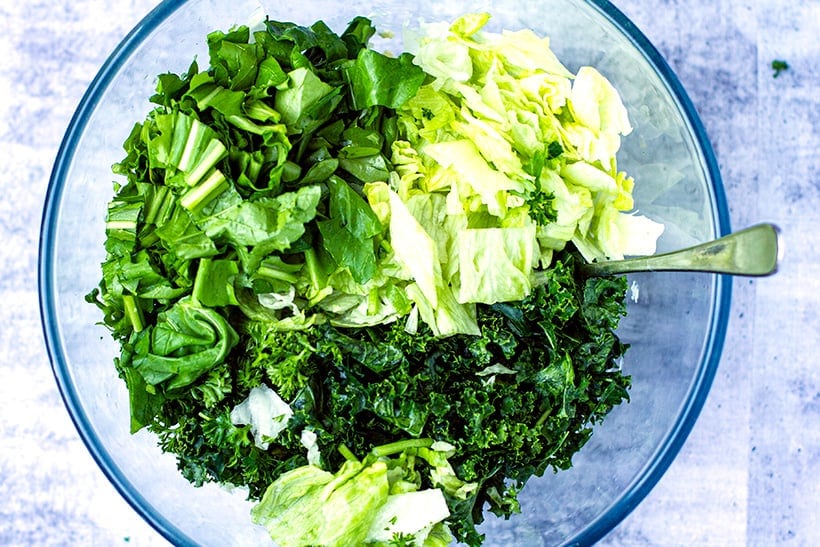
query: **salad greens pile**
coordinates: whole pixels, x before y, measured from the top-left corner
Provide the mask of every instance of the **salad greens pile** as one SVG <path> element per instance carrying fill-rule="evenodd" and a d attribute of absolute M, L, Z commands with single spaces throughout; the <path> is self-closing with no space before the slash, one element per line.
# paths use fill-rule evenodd
<path fill-rule="evenodd" d="M 209 481 L 247 488 L 252 517 L 279 545 L 448 545 L 453 539 L 478 546 L 485 509 L 505 518 L 519 510 L 517 494 L 530 477 L 571 466 L 573 456 L 612 407 L 628 399 L 629 378 L 618 367 L 626 348 L 614 332 L 624 312 L 625 278 L 582 279 L 575 269 L 580 262 L 651 253 L 662 227 L 631 211 L 633 179 L 617 169 L 615 154 L 631 125 L 615 88 L 592 67 L 571 74 L 550 50 L 548 41 L 529 31 L 488 32 L 488 14 L 468 14 L 453 22 L 426 24 L 407 34 L 408 51 L 395 57 L 367 46 L 376 31 L 369 19 L 358 17 L 338 36 L 321 21 L 308 27 L 267 19 L 257 31 L 244 26 L 208 34 L 209 66 L 201 71 L 195 60 L 185 74 L 160 74 L 152 109 L 125 140 L 126 157 L 112 168 L 122 178 L 108 207 L 102 280 L 86 298 L 102 310 L 105 324 L 122 347 L 114 365 L 128 387 L 132 433 L 146 428 L 156 435 L 163 450 L 176 455 L 181 473 L 197 486 Z"/>

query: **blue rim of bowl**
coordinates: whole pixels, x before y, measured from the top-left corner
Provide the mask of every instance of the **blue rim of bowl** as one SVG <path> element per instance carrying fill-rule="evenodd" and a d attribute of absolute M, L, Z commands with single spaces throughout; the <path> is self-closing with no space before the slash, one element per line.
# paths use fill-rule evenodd
<path fill-rule="evenodd" d="M 649 463 L 615 502 L 583 530 L 567 541 L 564 545 L 591 545 L 597 542 L 624 520 L 648 494 L 665 473 L 682 448 L 694 425 L 704 405 L 718 368 L 724 344 L 731 303 L 731 276 L 714 275 L 715 280 L 712 298 L 712 316 L 703 350 L 705 358 L 692 381 L 688 394 L 678 416 L 678 420 L 657 449 Z M 620 30 L 646 58 L 667 86 L 670 93 L 677 101 L 681 112 L 689 124 L 691 133 L 698 145 L 706 171 L 712 182 L 710 186 L 715 237 L 726 235 L 731 232 L 728 207 L 718 164 L 705 129 L 692 102 L 679 79 L 660 53 L 649 40 L 627 16 L 606 0 L 586 0 Z"/>
<path fill-rule="evenodd" d="M 39 247 L 38 282 L 41 320 L 47 348 L 60 393 L 83 442 L 104 474 L 129 505 L 162 536 L 176 545 L 195 544 L 138 493 L 110 458 L 90 424 L 65 365 L 65 356 L 58 327 L 52 319 L 55 315 L 53 267 L 54 233 L 64 181 L 80 137 L 90 115 L 113 77 L 128 58 L 130 50 L 141 43 L 145 37 L 182 5 L 186 0 L 164 0 L 134 27 L 111 54 L 90 84 L 70 122 L 57 155 L 44 202 Z M 729 276 L 716 275 L 712 303 L 713 315 L 704 349 L 705 359 L 693 380 L 686 400 L 675 425 L 658 448 L 651 462 L 613 504 L 583 530 L 567 541 L 565 545 L 591 545 L 605 536 L 633 511 L 660 479 L 676 457 L 693 427 L 705 402 L 720 361 L 728 320 L 731 297 L 731 280 Z M 730 233 L 729 214 L 718 165 L 706 132 L 692 102 L 677 77 L 659 52 L 639 29 L 619 10 L 607 0 L 586 0 L 627 37 L 645 57 L 668 87 L 669 92 L 676 100 L 698 146 L 707 172 L 713 183 L 710 187 L 716 236 Z"/>
<path fill-rule="evenodd" d="M 145 16 L 125 37 L 107 59 L 83 96 L 70 122 L 57 154 L 45 198 L 41 226 L 39 248 L 38 281 L 41 322 L 52 367 L 62 398 L 72 420 L 83 442 L 106 477 L 128 504 L 163 537 L 175 545 L 188 546 L 196 545 L 167 519 L 160 514 L 131 484 L 104 449 L 81 404 L 70 374 L 65 365 L 66 361 L 58 326 L 51 318 L 56 317 L 53 285 L 55 229 L 64 182 L 80 138 L 90 116 L 113 77 L 128 59 L 130 51 L 141 43 L 145 37 L 182 5 L 187 0 L 165 0 Z"/>

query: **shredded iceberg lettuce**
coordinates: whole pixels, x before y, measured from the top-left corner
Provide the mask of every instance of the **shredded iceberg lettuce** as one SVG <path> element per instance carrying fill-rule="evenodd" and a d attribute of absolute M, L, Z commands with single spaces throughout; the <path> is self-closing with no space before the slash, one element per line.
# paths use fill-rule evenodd
<path fill-rule="evenodd" d="M 495 33 L 485 30 L 489 14 L 467 14 L 448 25 L 440 22 L 423 25 L 406 40 L 415 62 L 431 77 L 398 112 L 399 138 L 392 146 L 392 159 L 397 175 L 388 181 L 390 188 L 374 187 L 368 192 L 371 206 L 389 216 L 390 234 L 397 264 L 413 282 L 406 291 L 425 321 L 440 335 L 476 331 L 471 319 L 474 304 L 521 300 L 530 293 L 534 270 L 550 266 L 552 254 L 572 242 L 588 261 L 618 259 L 630 254 L 652 254 L 663 226 L 633 211 L 633 179 L 617 169 L 616 156 L 623 136 L 632 132 L 628 114 L 615 87 L 596 69 L 585 65 L 574 74 L 564 67 L 550 48 L 549 40 L 526 30 Z"/>

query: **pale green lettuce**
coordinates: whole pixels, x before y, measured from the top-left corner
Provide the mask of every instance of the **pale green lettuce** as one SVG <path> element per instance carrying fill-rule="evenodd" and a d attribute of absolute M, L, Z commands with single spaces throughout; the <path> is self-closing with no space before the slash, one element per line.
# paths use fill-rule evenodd
<path fill-rule="evenodd" d="M 460 232 L 458 243 L 459 275 L 458 298 L 459 302 L 479 302 L 488 304 L 520 300 L 530 292 L 531 288 L 530 274 L 537 245 L 536 239 L 535 225 L 531 223 L 529 227 L 515 228 L 497 228 L 467 229 Z"/>
<path fill-rule="evenodd" d="M 446 199 L 443 194 L 422 192 L 418 190 L 406 193 L 406 198 L 402 199 L 399 193 L 386 183 L 371 183 L 364 188 L 372 207 L 383 222 L 387 221 L 392 252 L 392 262 L 402 271 L 397 275 L 411 281 L 405 288 L 405 293 L 414 304 L 423 321 L 429 325 L 436 335 L 445 336 L 457 333 L 479 334 L 474 302 L 460 302 L 455 293 L 451 281 L 459 272 L 457 254 L 459 242 L 466 227 L 466 215 L 448 215 Z M 393 178 L 392 186 L 397 188 L 402 184 Z"/>
<path fill-rule="evenodd" d="M 388 495 L 387 499 L 377 512 L 369 529 L 368 538 L 370 543 L 389 545 L 395 536 L 412 536 L 415 540 L 415 545 L 437 545 L 434 541 L 426 542 L 433 527 L 450 516 L 450 512 L 441 489 L 431 488 Z M 449 545 L 452 539 L 448 533 L 447 542 L 442 545 Z"/>
<path fill-rule="evenodd" d="M 305 465 L 284 473 L 267 488 L 260 502 L 252 508 L 253 522 L 267 528 L 272 538 L 282 547 L 312 545 L 334 546 L 371 545 L 388 545 L 395 537 L 414 538 L 414 545 L 433 547 L 449 545 L 453 537 L 444 521 L 451 515 L 444 493 L 461 500 L 474 492 L 478 484 L 459 481 L 447 459 L 454 454 L 454 448 L 446 443 L 435 443 L 429 439 L 415 439 L 378 446 L 361 462 L 351 456 L 335 474 L 314 465 Z M 426 462 L 436 488 L 421 489 L 420 464 Z"/>
<path fill-rule="evenodd" d="M 365 466 L 359 462 L 348 461 L 335 475 L 312 465 L 302 466 L 283 474 L 269 486 L 260 502 L 252 508 L 251 514 L 254 522 L 266 527 L 272 539 L 282 547 L 300 547 L 306 545 L 360 545 L 364 543 L 378 510 L 387 500 L 389 489 L 386 465 L 381 461 Z"/>
<path fill-rule="evenodd" d="M 409 272 L 411 277 L 418 286 L 420 291 L 433 307 L 438 306 L 438 290 L 440 286 L 441 272 L 441 264 L 436 242 L 419 222 L 415 218 L 407 206 L 394 191 L 388 190 L 390 213 L 389 233 L 396 260 Z"/>
<path fill-rule="evenodd" d="M 622 136 L 633 131 L 626 110 L 615 87 L 593 67 L 581 67 L 575 75 L 566 68 L 551 49 L 549 41 L 528 30 L 495 33 L 484 29 L 491 16 L 480 13 L 465 15 L 449 25 L 442 23 L 425 24 L 406 41 L 417 62 L 432 78 L 400 111 L 399 126 L 406 141 L 395 144 L 392 158 L 400 177 L 396 190 L 404 198 L 414 191 L 447 194 L 448 214 L 466 216 L 469 227 L 489 215 L 495 217 L 498 231 L 452 235 L 454 239 L 464 237 L 464 242 L 448 259 L 473 271 L 447 278 L 448 266 L 442 267 L 443 283 L 456 284 L 459 302 L 486 302 L 520 298 L 529 292 L 530 265 L 547 267 L 553 253 L 572 241 L 588 261 L 619 258 L 629 253 L 651 254 L 661 226 L 633 213 L 632 180 L 617 169 L 616 157 Z M 508 228 L 500 228 L 509 212 L 530 203 L 540 191 L 551 197 L 554 218 L 533 228 L 537 245 L 534 260 L 529 260 L 530 235 Z M 460 256 L 465 250 L 492 243 L 495 249 L 502 240 L 501 250 L 488 250 Z M 507 269 L 505 273 L 481 266 L 491 263 Z"/>

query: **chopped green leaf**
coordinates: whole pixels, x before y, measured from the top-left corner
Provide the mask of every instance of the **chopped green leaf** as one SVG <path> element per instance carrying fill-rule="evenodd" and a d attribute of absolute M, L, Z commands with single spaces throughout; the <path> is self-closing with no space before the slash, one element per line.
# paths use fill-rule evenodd
<path fill-rule="evenodd" d="M 383 106 L 395 109 L 399 108 L 414 96 L 424 81 L 426 76 L 422 69 L 414 64 L 412 56 L 406 53 L 397 57 L 389 57 L 370 49 L 361 49 L 355 61 L 347 68 L 346 75 L 350 83 L 353 103 L 356 108 L 363 109 L 375 106 Z"/>
<path fill-rule="evenodd" d="M 789 64 L 785 61 L 776 59 L 771 62 L 771 67 L 773 71 L 773 77 L 776 78 L 783 72 L 790 68 Z"/>
<path fill-rule="evenodd" d="M 156 324 L 138 333 L 134 341 L 133 368 L 139 372 L 148 384 L 155 385 L 165 382 L 169 390 L 187 386 L 208 370 L 222 363 L 239 340 L 236 332 L 216 311 L 198 306 L 192 302 L 181 300 L 170 309 L 158 315 Z"/>

